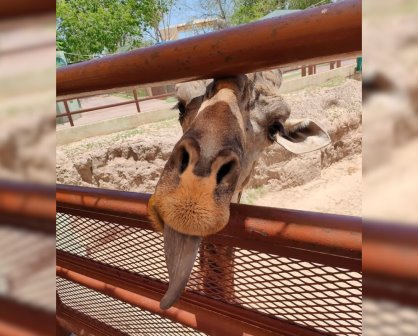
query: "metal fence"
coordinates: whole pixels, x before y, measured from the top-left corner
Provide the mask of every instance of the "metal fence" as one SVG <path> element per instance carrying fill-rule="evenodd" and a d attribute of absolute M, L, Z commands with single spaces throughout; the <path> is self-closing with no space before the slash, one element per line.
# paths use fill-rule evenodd
<path fill-rule="evenodd" d="M 159 308 L 159 301 L 167 288 L 161 235 L 152 230 L 147 215 L 146 205 L 149 195 L 77 187 L 57 186 L 57 310 L 60 326 L 79 334 L 110 335 L 166 335 L 179 334 L 241 335 L 361 335 L 361 222 L 359 218 L 240 205 L 232 205 L 230 223 L 223 231 L 204 240 L 187 289 L 174 308 L 164 311 Z M 276 67 L 320 63 L 357 56 L 361 50 L 361 1 L 351 0 L 303 11 L 280 18 L 273 18 L 213 33 L 60 68 L 57 72 L 57 95 L 62 99 L 106 92 L 119 88 L 228 76 Z"/>
<path fill-rule="evenodd" d="M 55 243 L 55 208 L 54 189 L 37 185 L 29 185 L 21 183 L 0 181 L 0 321 L 0 335 L 18 336 L 22 335 L 49 336 L 55 335 L 54 265 L 55 261 L 54 247 Z"/>
<path fill-rule="evenodd" d="M 72 99 L 61 99 L 56 102 L 62 102 L 64 106 L 65 113 L 56 114 L 56 118 L 67 117 L 71 127 L 75 126 L 72 116 L 75 115 L 89 112 L 93 112 L 98 110 L 110 108 L 132 104 L 135 104 L 137 112 L 140 113 L 141 111 L 140 106 L 140 102 L 154 99 L 158 99 L 172 97 L 174 94 L 174 92 L 170 92 L 163 94 L 152 96 L 147 97 L 139 98 L 136 89 L 133 89 L 132 92 L 134 99 L 123 101 L 116 103 L 104 105 L 97 106 L 89 108 L 81 109 L 75 111 L 71 111 L 69 107 L 68 101 Z"/>
<path fill-rule="evenodd" d="M 226 230 L 205 240 L 187 288 L 176 308 L 168 311 L 160 310 L 158 304 L 168 284 L 164 258 L 162 235 L 153 231 L 147 217 L 146 206 L 148 195 L 78 187 L 57 186 L 57 288 L 62 310 L 93 328 L 99 328 L 103 324 L 122 334 L 137 335 L 160 335 L 162 330 L 178 330 L 182 333 L 200 334 L 194 330 L 213 335 L 226 335 L 232 330 L 256 335 L 279 334 L 316 335 L 322 334 L 345 335 L 361 335 L 361 222 L 360 218 L 275 209 L 242 205 L 232 205 L 231 220 Z M 149 311 L 161 317 L 150 318 Z M 216 258 L 206 258 L 215 252 Z M 75 330 L 83 327 L 73 324 Z"/>
<path fill-rule="evenodd" d="M 412 336 L 418 334 L 418 267 L 416 267 L 418 258 L 418 226 L 411 224 L 373 222 L 365 220 L 363 224 L 363 313 L 364 319 L 363 330 L 366 335 L 375 336 L 392 336 L 399 335 Z"/>

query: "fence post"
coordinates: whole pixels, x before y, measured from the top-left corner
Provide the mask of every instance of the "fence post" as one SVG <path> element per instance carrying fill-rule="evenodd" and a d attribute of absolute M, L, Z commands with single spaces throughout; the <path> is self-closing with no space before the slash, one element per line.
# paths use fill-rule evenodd
<path fill-rule="evenodd" d="M 139 104 L 138 97 L 136 89 L 133 90 L 133 95 L 134 97 L 137 110 L 138 113 L 141 112 Z"/>
<path fill-rule="evenodd" d="M 336 66 L 337 68 L 341 67 L 341 60 L 337 60 L 339 61 L 336 61 Z"/>
<path fill-rule="evenodd" d="M 308 68 L 308 75 L 313 75 L 314 74 L 313 65 L 309 65 Z"/>
<path fill-rule="evenodd" d="M 335 66 L 335 61 L 331 61 L 330 64 L 330 70 L 333 70 Z"/>
<path fill-rule="evenodd" d="M 65 113 L 69 120 L 71 126 L 74 126 L 74 124 L 71 114 L 68 104 L 67 100 L 65 100 L 63 101 L 65 109 Z"/>
<path fill-rule="evenodd" d="M 306 67 L 304 64 L 301 68 L 301 73 L 302 77 L 305 77 L 306 75 Z"/>
<path fill-rule="evenodd" d="M 200 248 L 199 262 L 201 278 L 197 289 L 209 296 L 215 296 L 219 300 L 227 302 L 236 302 L 237 300 L 235 296 L 234 281 L 234 248 L 231 246 L 215 245 L 211 243 L 203 241 Z"/>

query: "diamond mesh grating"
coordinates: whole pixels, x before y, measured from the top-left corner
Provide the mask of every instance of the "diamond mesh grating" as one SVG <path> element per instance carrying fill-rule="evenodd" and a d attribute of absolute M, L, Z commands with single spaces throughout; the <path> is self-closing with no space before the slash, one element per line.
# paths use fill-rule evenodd
<path fill-rule="evenodd" d="M 143 310 L 90 289 L 57 276 L 57 288 L 62 302 L 66 307 L 71 309 L 75 314 L 80 313 L 84 314 L 92 318 L 109 325 L 123 333 L 130 335 L 164 336 L 181 335 L 206 335 L 191 328 L 185 327 L 181 324 Z"/>
<path fill-rule="evenodd" d="M 361 274 L 340 268 L 330 267 L 315 263 L 242 249 L 237 247 L 225 246 L 203 243 L 187 289 L 220 301 L 239 306 L 302 326 L 337 335 L 361 335 L 362 327 L 362 293 Z M 64 251 L 160 281 L 168 282 L 164 259 L 163 242 L 161 235 L 151 231 L 63 213 L 57 215 L 57 249 Z M 225 269 L 234 270 L 225 274 Z M 72 295 L 78 296 L 73 290 Z"/>
<path fill-rule="evenodd" d="M 418 334 L 418 308 L 383 299 L 365 299 L 363 302 L 364 324 L 363 330 L 366 335 L 371 336 L 414 336 Z"/>
<path fill-rule="evenodd" d="M 24 304 L 49 312 L 54 312 L 55 308 L 55 291 L 54 286 L 55 264 L 55 237 L 34 231 L 17 228 L 13 226 L 0 226 L 0 295 Z"/>

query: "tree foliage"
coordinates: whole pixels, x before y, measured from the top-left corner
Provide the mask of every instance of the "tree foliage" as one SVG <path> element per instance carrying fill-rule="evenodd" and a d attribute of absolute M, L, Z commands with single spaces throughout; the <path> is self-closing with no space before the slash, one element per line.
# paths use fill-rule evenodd
<path fill-rule="evenodd" d="M 275 10 L 280 9 L 304 9 L 318 5 L 326 4 L 331 2 L 331 0 L 261 0 L 235 0 L 235 9 L 231 21 L 235 24 L 247 23 L 261 18 L 266 15 Z"/>
<path fill-rule="evenodd" d="M 150 27 L 157 26 L 172 0 L 57 0 L 57 42 L 61 49 L 67 53 L 80 55 L 86 59 L 90 58 L 94 55 L 105 53 L 113 53 L 121 48 L 128 49 L 142 45 L 144 31 Z"/>
<path fill-rule="evenodd" d="M 190 19 L 216 19 L 215 24 L 206 29 L 202 28 L 202 32 L 221 29 L 232 25 L 250 22 L 258 19 L 277 9 L 302 9 L 332 1 L 328 0 L 192 0 L 57 0 L 57 48 L 67 53 L 69 61 L 89 59 L 96 55 L 125 51 L 139 46 L 148 45 L 164 40 L 161 29 L 169 31 L 171 11 L 175 4 L 181 5 L 194 17 Z M 72 54 L 77 55 L 72 58 Z"/>

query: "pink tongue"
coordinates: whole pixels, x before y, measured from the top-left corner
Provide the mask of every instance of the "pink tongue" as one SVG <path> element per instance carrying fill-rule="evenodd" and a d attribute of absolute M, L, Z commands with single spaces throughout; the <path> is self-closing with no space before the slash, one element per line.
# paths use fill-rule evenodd
<path fill-rule="evenodd" d="M 197 254 L 202 239 L 201 237 L 185 235 L 172 229 L 169 225 L 165 224 L 164 227 L 164 242 L 165 258 L 170 280 L 168 289 L 160 303 L 160 308 L 165 310 L 171 307 L 178 299 L 186 286 L 192 270 Z"/>

